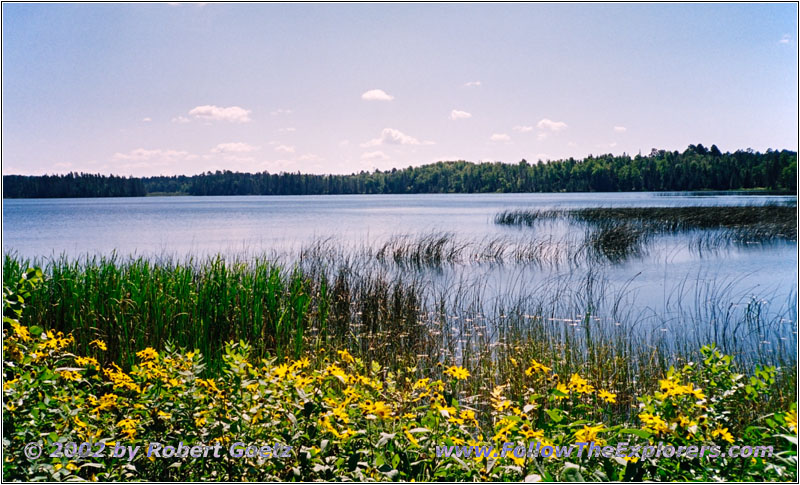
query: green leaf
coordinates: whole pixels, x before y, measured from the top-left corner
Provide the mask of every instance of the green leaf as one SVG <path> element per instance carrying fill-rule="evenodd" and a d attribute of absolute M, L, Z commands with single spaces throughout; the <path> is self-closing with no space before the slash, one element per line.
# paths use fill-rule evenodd
<path fill-rule="evenodd" d="M 544 411 L 549 415 L 549 416 L 555 423 L 559 423 L 563 418 L 561 415 L 561 411 L 557 409 L 548 409 Z"/>
<path fill-rule="evenodd" d="M 644 439 L 649 439 L 652 434 L 652 433 L 649 432 L 644 430 L 638 429 L 622 429 L 621 428 L 620 433 L 627 434 L 631 434 L 635 435 Z"/>

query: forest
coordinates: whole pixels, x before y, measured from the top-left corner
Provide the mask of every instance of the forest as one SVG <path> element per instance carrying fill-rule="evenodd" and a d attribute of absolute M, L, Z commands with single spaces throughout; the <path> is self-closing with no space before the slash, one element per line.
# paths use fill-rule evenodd
<path fill-rule="evenodd" d="M 144 183 L 142 179 L 130 177 L 108 176 L 98 174 L 76 173 L 69 173 L 65 175 L 26 176 L 20 175 L 3 175 L 3 198 L 71 198 L 94 197 L 135 197 L 147 195 Z"/>
<path fill-rule="evenodd" d="M 581 160 L 570 158 L 565 160 L 531 163 L 524 159 L 517 163 L 473 163 L 465 161 L 440 162 L 416 167 L 369 172 L 364 171 L 347 175 L 322 175 L 295 173 L 245 173 L 226 171 L 208 172 L 192 176 L 162 176 L 131 178 L 85 174 L 75 174 L 43 176 L 3 176 L 3 198 L 80 197 L 108 197 L 154 195 L 290 195 L 527 192 L 598 192 L 767 189 L 787 193 L 797 193 L 797 152 L 785 150 L 767 150 L 764 154 L 750 149 L 723 153 L 713 144 L 709 149 L 699 144 L 690 146 L 683 152 L 653 149 L 649 155 L 590 155 Z"/>

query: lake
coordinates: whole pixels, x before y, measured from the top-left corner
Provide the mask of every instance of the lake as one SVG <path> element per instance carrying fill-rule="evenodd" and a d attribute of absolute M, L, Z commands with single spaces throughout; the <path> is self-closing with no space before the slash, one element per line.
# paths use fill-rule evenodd
<path fill-rule="evenodd" d="M 795 203 L 796 198 L 780 196 L 631 193 L 573 193 L 565 194 L 481 194 L 411 195 L 175 197 L 3 200 L 3 251 L 38 260 L 63 255 L 70 258 L 109 254 L 180 258 L 221 254 L 242 259 L 265 253 L 293 259 L 302 248 L 330 237 L 328 244 L 356 251 L 377 246 L 401 234 L 412 238 L 440 232 L 449 233 L 451 240 L 479 245 L 498 237 L 523 246 L 531 239 L 565 241 L 583 238 L 584 231 L 568 223 L 554 223 L 532 228 L 496 225 L 494 215 L 506 209 L 548 209 L 553 208 L 710 206 Z M 580 300 L 588 279 L 594 279 L 608 314 L 613 301 L 639 320 L 651 322 L 647 328 L 666 331 L 689 321 L 714 320 L 722 313 L 756 309 L 778 327 L 776 338 L 793 339 L 796 334 L 797 246 L 793 240 L 752 246 L 734 245 L 714 251 L 691 250 L 691 235 L 681 234 L 658 237 L 645 253 L 615 263 L 535 264 L 513 261 L 491 264 L 466 261 L 434 268 L 400 269 L 417 272 L 444 285 L 480 288 L 481 299 L 509 301 L 559 285 L 571 291 L 573 300 Z M 563 311 L 576 313 L 580 305 L 572 305 Z"/>

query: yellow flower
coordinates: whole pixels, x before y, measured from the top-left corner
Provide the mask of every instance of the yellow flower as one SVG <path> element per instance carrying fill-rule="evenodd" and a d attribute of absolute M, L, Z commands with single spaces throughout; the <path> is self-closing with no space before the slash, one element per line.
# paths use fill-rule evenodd
<path fill-rule="evenodd" d="M 170 414 L 159 410 L 157 413 L 158 416 L 164 420 L 168 420 L 171 419 L 172 415 Z"/>
<path fill-rule="evenodd" d="M 556 400 L 560 400 L 568 398 L 569 392 L 570 392 L 566 384 L 562 383 L 558 383 L 555 389 L 560 392 L 564 394 L 565 395 L 558 395 L 554 396 Z"/>
<path fill-rule="evenodd" d="M 522 457 L 516 457 L 513 452 L 506 455 L 519 467 L 524 467 L 526 454 L 523 454 Z"/>
<path fill-rule="evenodd" d="M 724 440 L 731 444 L 734 443 L 734 438 L 732 434 L 728 430 L 728 428 L 723 428 L 718 424 L 716 429 L 712 433 L 712 437 L 719 437 Z"/>
<path fill-rule="evenodd" d="M 336 352 L 340 355 L 340 357 L 341 361 L 347 363 L 351 363 L 355 360 L 351 354 L 346 350 L 341 350 Z"/>
<path fill-rule="evenodd" d="M 568 384 L 569 389 L 574 390 L 580 394 L 588 394 L 595 391 L 595 389 L 592 385 L 588 384 L 588 381 L 579 376 L 576 372 L 571 377 Z"/>
<path fill-rule="evenodd" d="M 141 351 L 136 354 L 139 358 L 146 361 L 149 360 L 156 360 L 158 357 L 158 353 L 152 347 L 148 347 Z"/>
<path fill-rule="evenodd" d="M 90 366 L 95 367 L 99 367 L 99 364 L 97 360 L 91 357 L 77 357 L 76 356 L 75 361 L 78 366 L 86 367 Z"/>
<path fill-rule="evenodd" d="M 570 389 L 576 389 L 580 387 L 585 386 L 589 383 L 581 377 L 577 373 L 573 373 L 570 379 L 568 384 Z"/>
<path fill-rule="evenodd" d="M 465 420 L 471 421 L 477 424 L 476 416 L 474 411 L 470 410 L 462 410 L 460 414 L 460 417 Z"/>
<path fill-rule="evenodd" d="M 128 439 L 133 439 L 137 433 L 136 428 L 137 422 L 129 417 L 118 422 L 117 425 L 118 427 L 122 428 L 122 433 L 126 435 Z"/>
<path fill-rule="evenodd" d="M 419 443 L 413 435 L 409 432 L 407 427 L 404 427 L 403 430 L 404 434 L 410 443 L 414 446 L 419 446 Z"/>
<path fill-rule="evenodd" d="M 22 340 L 26 342 L 30 340 L 30 335 L 28 329 L 17 322 L 12 321 L 11 325 L 13 329 L 15 334 Z"/>
<path fill-rule="evenodd" d="M 536 439 L 540 441 L 544 436 L 544 432 L 540 430 L 532 430 L 526 422 L 521 428 L 521 432 L 526 439 Z"/>
<path fill-rule="evenodd" d="M 368 400 L 358 406 L 362 409 L 368 420 L 369 419 L 375 419 L 375 417 L 382 419 L 390 418 L 392 414 L 392 409 L 383 401 L 379 401 L 373 402 Z"/>
<path fill-rule="evenodd" d="M 688 384 L 681 387 L 684 393 L 693 395 L 697 400 L 704 400 L 706 397 L 702 390 L 698 388 L 699 389 L 694 388 L 692 383 L 688 383 Z"/>
<path fill-rule="evenodd" d="M 657 433 L 665 433 L 669 431 L 669 428 L 664 420 L 658 416 L 647 413 L 643 413 L 638 416 L 646 426 L 643 429 Z"/>
<path fill-rule="evenodd" d="M 616 403 L 615 399 L 617 395 L 613 393 L 611 393 L 605 390 L 601 390 L 597 395 L 607 403 Z"/>
<path fill-rule="evenodd" d="M 420 389 L 429 388 L 430 378 L 423 378 L 414 383 L 413 388 L 414 389 Z"/>
<path fill-rule="evenodd" d="M 597 434 L 604 430 L 604 426 L 601 424 L 596 426 L 589 426 L 585 425 L 582 429 L 576 432 L 575 435 L 576 442 L 581 442 L 585 443 L 594 442 L 599 445 L 604 444 L 603 440 L 598 439 Z"/>
<path fill-rule="evenodd" d="M 346 384 L 348 381 L 348 376 L 346 372 L 335 364 L 332 364 L 327 367 L 325 371 L 326 375 L 331 375 L 339 379 L 341 382 Z"/>
<path fill-rule="evenodd" d="M 95 398 L 94 396 L 90 396 L 89 399 L 91 405 L 96 406 L 94 413 L 99 413 L 99 412 L 111 409 L 117 405 L 118 395 L 108 393 L 103 395 L 100 399 Z"/>
<path fill-rule="evenodd" d="M 113 369 L 103 369 L 103 372 L 109 380 L 112 380 L 114 389 L 122 388 L 141 393 L 141 389 L 138 385 L 134 383 L 133 379 L 122 371 L 117 365 L 112 363 Z"/>
<path fill-rule="evenodd" d="M 201 427 L 205 426 L 206 422 L 207 422 L 205 416 L 202 415 L 196 418 L 195 419 L 195 424 L 197 427 Z"/>
<path fill-rule="evenodd" d="M 787 425 L 792 432 L 797 433 L 797 414 L 796 410 L 791 410 L 785 414 L 785 420 Z"/>
<path fill-rule="evenodd" d="M 66 370 L 64 371 L 59 372 L 59 375 L 63 378 L 67 380 L 74 381 L 79 381 L 81 376 L 78 373 L 73 371 Z"/>
<path fill-rule="evenodd" d="M 95 340 L 89 342 L 89 345 L 92 345 L 99 349 L 103 351 L 107 351 L 107 348 L 106 343 L 101 340 Z"/>
<path fill-rule="evenodd" d="M 452 366 L 445 370 L 443 374 L 447 374 L 458 380 L 463 380 L 471 376 L 468 370 L 462 367 L 458 366 Z"/>
<path fill-rule="evenodd" d="M 551 368 L 544 365 L 540 363 L 533 359 L 531 361 L 531 366 L 525 372 L 526 375 L 530 376 L 537 372 L 543 372 L 545 373 L 551 371 Z"/>

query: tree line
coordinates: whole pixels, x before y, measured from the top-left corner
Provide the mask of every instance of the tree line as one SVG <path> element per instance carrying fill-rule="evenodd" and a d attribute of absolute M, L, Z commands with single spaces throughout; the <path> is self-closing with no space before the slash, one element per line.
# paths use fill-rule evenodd
<path fill-rule="evenodd" d="M 245 173 L 226 171 L 208 172 L 192 176 L 161 176 L 138 179 L 114 178 L 118 181 L 139 180 L 145 193 L 164 193 L 198 195 L 300 195 L 442 193 L 541 192 L 730 190 L 760 188 L 796 193 L 797 167 L 797 152 L 768 150 L 764 154 L 747 149 L 724 154 L 713 144 L 709 149 L 699 144 L 690 146 L 683 152 L 653 149 L 649 155 L 591 155 L 581 160 L 573 159 L 533 163 L 523 160 L 515 164 L 500 163 L 442 162 L 416 167 L 339 175 L 319 175 L 296 173 Z M 17 197 L 36 197 L 39 192 L 19 190 L 16 186 L 10 193 Z M 73 195 L 78 196 L 102 196 L 105 187 L 113 187 L 109 180 L 91 195 Z M 103 176 L 81 174 L 93 181 L 103 183 Z M 4 197 L 7 197 L 9 180 L 4 176 Z M 55 179 L 51 177 L 40 184 L 45 186 Z M 125 195 L 145 195 L 137 192 Z M 63 183 L 63 178 L 54 180 Z"/>
<path fill-rule="evenodd" d="M 68 198 L 91 197 L 134 197 L 147 195 L 143 179 L 138 178 L 73 172 L 63 175 L 26 176 L 20 175 L 3 175 L 3 198 Z"/>

